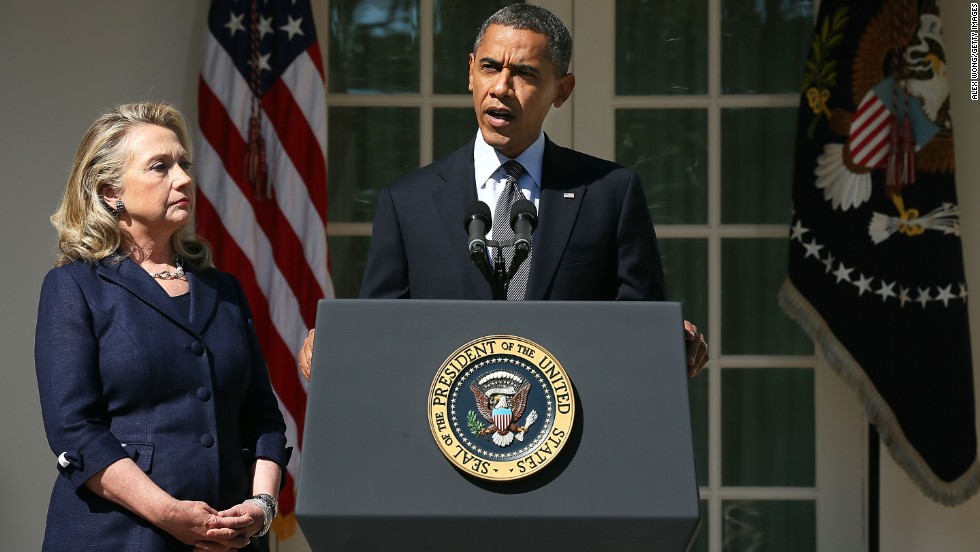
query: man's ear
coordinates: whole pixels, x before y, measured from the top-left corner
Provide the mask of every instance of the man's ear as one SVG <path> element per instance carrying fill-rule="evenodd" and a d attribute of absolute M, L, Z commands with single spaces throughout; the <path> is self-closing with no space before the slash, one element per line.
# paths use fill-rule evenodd
<path fill-rule="evenodd" d="M 475 59 L 474 53 L 469 53 L 469 59 L 468 66 L 469 64 L 468 81 L 468 89 L 471 93 L 473 90 L 473 74 Z"/>
<path fill-rule="evenodd" d="M 554 107 L 558 108 L 567 101 L 570 96 L 575 85 L 575 79 L 574 74 L 568 73 L 558 78 L 558 83 L 557 90 L 553 104 Z"/>

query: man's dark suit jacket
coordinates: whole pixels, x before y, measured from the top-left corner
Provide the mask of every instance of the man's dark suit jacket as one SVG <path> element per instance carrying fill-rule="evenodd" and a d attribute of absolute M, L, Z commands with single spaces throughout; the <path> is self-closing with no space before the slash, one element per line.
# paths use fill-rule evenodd
<path fill-rule="evenodd" d="M 553 144 L 546 136 L 539 207 L 539 224 L 533 236 L 533 253 L 528 285 L 527 300 L 665 300 L 663 272 L 657 242 L 638 174 L 619 165 Z M 361 290 L 363 298 L 492 299 L 492 288 L 470 259 L 463 219 L 468 205 L 477 200 L 473 156 L 475 139 L 445 158 L 413 172 L 381 191 L 373 227 L 371 247 Z"/>
<path fill-rule="evenodd" d="M 187 273 L 190 286 L 190 317 L 186 316 L 145 270 L 129 259 L 118 262 L 106 260 L 92 266 L 78 261 L 49 271 L 42 286 L 35 342 L 35 361 L 45 430 L 53 453 L 66 459 L 51 493 L 44 544 L 44 550 L 185 550 L 189 548 L 121 507 L 94 494 L 83 483 L 114 461 L 129 456 L 162 489 L 181 500 L 201 500 L 222 511 L 251 496 L 251 467 L 256 457 L 269 458 L 284 467 L 288 461 L 284 423 L 253 328 L 251 314 L 243 292 L 235 278 L 213 269 Z"/>

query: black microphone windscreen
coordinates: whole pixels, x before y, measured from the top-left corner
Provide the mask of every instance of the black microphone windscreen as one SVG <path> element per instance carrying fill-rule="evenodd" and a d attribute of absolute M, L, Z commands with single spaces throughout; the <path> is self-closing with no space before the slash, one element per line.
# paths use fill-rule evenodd
<path fill-rule="evenodd" d="M 472 220 L 477 219 L 484 223 L 488 231 L 489 231 L 491 220 L 491 212 L 489 207 L 484 201 L 475 201 L 469 204 L 465 212 L 464 223 L 464 229 L 469 231 L 469 225 Z"/>
<path fill-rule="evenodd" d="M 530 224 L 532 233 L 536 229 L 537 223 L 537 214 L 535 206 L 533 202 L 527 199 L 520 199 L 513 204 L 511 208 L 510 224 L 513 227 L 518 220 L 521 219 L 525 220 Z"/>

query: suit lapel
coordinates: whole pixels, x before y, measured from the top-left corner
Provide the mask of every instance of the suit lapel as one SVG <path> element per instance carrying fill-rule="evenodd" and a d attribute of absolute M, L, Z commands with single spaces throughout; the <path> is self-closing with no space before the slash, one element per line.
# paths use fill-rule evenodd
<path fill-rule="evenodd" d="M 212 270 L 206 270 L 199 273 L 192 271 L 187 272 L 191 296 L 190 317 L 190 327 L 195 334 L 202 335 L 213 318 L 217 306 L 218 296 L 216 276 L 218 271 Z"/>
<path fill-rule="evenodd" d="M 543 161 L 541 191 L 539 210 L 539 226 L 534 234 L 532 264 L 530 269 L 527 299 L 532 300 L 543 300 L 545 293 L 557 270 L 558 264 L 574 227 L 582 201 L 587 191 L 585 184 L 580 182 L 567 162 L 563 162 L 561 149 L 546 138 Z"/>
<path fill-rule="evenodd" d="M 160 285 L 155 282 L 149 274 L 129 258 L 115 264 L 110 258 L 101 261 L 97 269 L 100 276 L 115 283 L 129 292 L 137 299 L 159 312 L 174 323 L 195 335 L 201 335 L 212 317 L 217 301 L 217 295 L 212 276 L 202 277 L 188 270 L 191 298 L 191 314 L 189 322 L 178 309 L 173 300 Z"/>
<path fill-rule="evenodd" d="M 443 181 L 432 190 L 432 199 L 450 244 L 455 253 L 453 256 L 459 264 L 458 272 L 464 280 L 464 286 L 471 288 L 472 296 L 481 299 L 492 299 L 492 292 L 490 286 L 479 271 L 473 265 L 466 244 L 467 237 L 463 223 L 464 215 L 469 204 L 477 200 L 476 186 L 474 182 L 474 168 L 473 157 L 474 139 L 442 161 L 436 169 Z"/>

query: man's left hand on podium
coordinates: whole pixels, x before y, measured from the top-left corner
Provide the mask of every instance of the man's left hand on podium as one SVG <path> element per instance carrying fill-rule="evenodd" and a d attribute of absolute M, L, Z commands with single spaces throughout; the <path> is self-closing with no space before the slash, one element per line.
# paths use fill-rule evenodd
<path fill-rule="evenodd" d="M 698 330 L 697 326 L 686 320 L 684 322 L 684 337 L 686 341 L 686 346 L 688 373 L 689 377 L 693 378 L 708 364 L 708 347 L 703 334 Z"/>

